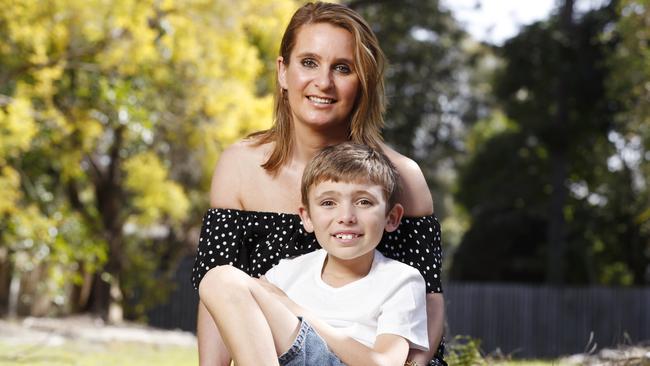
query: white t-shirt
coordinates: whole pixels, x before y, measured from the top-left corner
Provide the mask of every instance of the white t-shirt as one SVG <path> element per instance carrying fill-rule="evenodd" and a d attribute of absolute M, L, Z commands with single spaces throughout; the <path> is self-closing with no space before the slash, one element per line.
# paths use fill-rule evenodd
<path fill-rule="evenodd" d="M 408 340 L 411 348 L 428 349 L 428 340 L 425 298 L 426 294 L 424 279 L 416 269 L 400 262 L 387 258 L 376 250 L 372 266 L 367 276 L 337 289 L 328 285 L 321 278 L 322 268 L 327 254 L 325 250 L 321 249 L 292 259 L 283 260 L 265 274 L 266 279 L 284 291 L 293 301 L 312 312 L 320 319 L 349 336 L 370 347 L 373 347 L 377 334 L 393 334 L 401 336 Z"/>

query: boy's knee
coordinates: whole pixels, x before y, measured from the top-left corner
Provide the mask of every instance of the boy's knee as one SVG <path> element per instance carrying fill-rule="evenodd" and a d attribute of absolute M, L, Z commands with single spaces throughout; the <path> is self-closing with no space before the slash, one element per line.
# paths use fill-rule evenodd
<path fill-rule="evenodd" d="M 199 296 L 202 298 L 208 294 L 224 294 L 231 291 L 235 291 L 247 287 L 246 282 L 250 278 L 247 274 L 240 270 L 230 265 L 222 265 L 210 269 L 204 276 L 199 285 Z"/>

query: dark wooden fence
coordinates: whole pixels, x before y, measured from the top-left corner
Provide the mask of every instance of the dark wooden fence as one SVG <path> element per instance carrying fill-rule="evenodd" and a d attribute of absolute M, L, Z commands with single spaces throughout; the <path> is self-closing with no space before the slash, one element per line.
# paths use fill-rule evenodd
<path fill-rule="evenodd" d="M 521 357 L 550 357 L 584 352 L 595 346 L 599 349 L 627 343 L 650 340 L 650 288 L 558 287 L 522 285 L 487 284 L 462 284 L 454 283 L 445 287 L 445 295 L 448 329 L 448 334 L 469 335 L 481 339 L 482 350 L 489 352 L 498 349 L 505 353 Z"/>
<path fill-rule="evenodd" d="M 595 346 L 599 349 L 626 343 L 650 340 L 650 288 L 555 287 L 523 285 L 449 283 L 444 288 L 445 294 L 447 326 L 446 335 L 450 339 L 457 335 L 467 335 L 481 340 L 481 347 L 486 353 L 498 349 L 515 357 L 552 357 L 583 352 Z M 157 307 L 149 312 L 150 325 L 170 329 L 176 328 L 194 332 L 196 325 L 197 293 L 192 288 L 189 280 L 193 258 L 187 257 L 181 262 L 176 275 L 177 288 L 171 295 L 168 303 Z"/>
<path fill-rule="evenodd" d="M 170 295 L 168 302 L 156 307 L 149 311 L 147 315 L 149 324 L 153 326 L 168 329 L 178 329 L 195 332 L 196 330 L 196 317 L 198 305 L 198 291 L 193 288 L 190 281 L 192 268 L 194 261 L 193 256 L 186 256 L 179 264 L 178 268 L 175 275 L 175 288 Z"/>

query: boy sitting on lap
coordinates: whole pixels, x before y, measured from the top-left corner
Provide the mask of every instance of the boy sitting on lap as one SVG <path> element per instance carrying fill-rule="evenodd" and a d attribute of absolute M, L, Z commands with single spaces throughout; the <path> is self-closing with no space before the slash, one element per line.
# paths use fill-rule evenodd
<path fill-rule="evenodd" d="M 313 232 L 323 249 L 288 260 L 283 260 L 257 281 L 234 267 L 222 266 L 209 271 L 199 287 L 200 296 L 216 323 L 236 365 L 401 365 L 405 363 L 409 348 L 428 349 L 425 301 L 425 282 L 415 268 L 385 257 L 375 249 L 385 232 L 396 231 L 404 210 L 395 200 L 399 177 L 389 160 L 381 153 L 363 145 L 343 143 L 323 149 L 305 168 L 301 184 L 302 202 L 300 213 L 306 232 Z"/>

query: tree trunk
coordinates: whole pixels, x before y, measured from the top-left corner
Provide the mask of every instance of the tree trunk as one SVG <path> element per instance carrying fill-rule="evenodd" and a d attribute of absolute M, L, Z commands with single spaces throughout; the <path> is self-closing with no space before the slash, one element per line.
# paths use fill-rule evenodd
<path fill-rule="evenodd" d="M 574 0 L 565 0 L 560 11 L 561 43 L 561 53 L 563 60 L 560 64 L 562 68 L 558 74 L 559 78 L 557 85 L 556 103 L 557 109 L 556 115 L 552 122 L 551 141 L 549 148 L 551 171 L 550 179 L 552 188 L 549 211 L 549 221 L 547 235 L 549 249 L 547 259 L 546 279 L 549 283 L 558 285 L 564 283 L 566 279 L 566 224 L 564 214 L 564 208 L 566 203 L 567 193 L 568 160 L 567 153 L 568 146 L 567 126 L 569 122 L 569 107 L 568 103 L 570 83 L 569 85 L 570 69 L 571 34 Z"/>
<path fill-rule="evenodd" d="M 119 155 L 123 141 L 124 126 L 121 125 L 114 130 L 114 141 L 109 152 L 110 162 L 107 168 L 103 171 L 97 171 L 95 186 L 97 209 L 100 214 L 103 228 L 103 234 L 108 247 L 108 259 L 103 269 L 99 270 L 95 276 L 93 290 L 91 294 L 91 310 L 107 321 L 114 323 L 122 322 L 122 295 L 120 289 L 120 276 L 123 266 L 123 239 L 122 235 L 123 221 L 121 217 L 122 200 L 123 196 L 121 189 L 120 180 L 121 159 Z"/>

